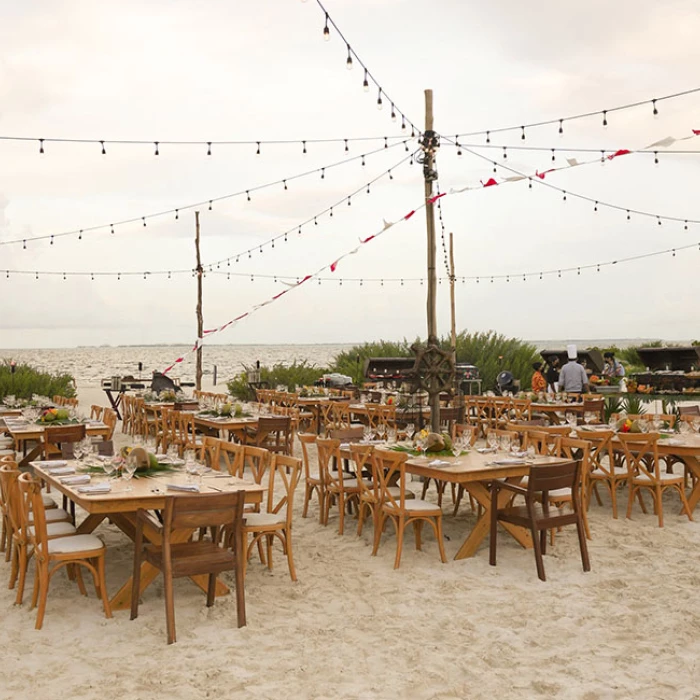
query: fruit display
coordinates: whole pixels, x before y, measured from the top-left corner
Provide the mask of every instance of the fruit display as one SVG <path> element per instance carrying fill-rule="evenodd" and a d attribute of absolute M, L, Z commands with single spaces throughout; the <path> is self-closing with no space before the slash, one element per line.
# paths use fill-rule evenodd
<path fill-rule="evenodd" d="M 38 420 L 43 423 L 49 423 L 59 421 L 69 420 L 69 413 L 67 409 L 63 408 L 51 408 L 44 410 Z"/>

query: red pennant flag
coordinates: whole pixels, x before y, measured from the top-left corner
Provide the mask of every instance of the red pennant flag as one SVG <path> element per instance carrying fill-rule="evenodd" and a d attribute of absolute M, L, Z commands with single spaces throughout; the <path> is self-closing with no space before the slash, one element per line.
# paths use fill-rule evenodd
<path fill-rule="evenodd" d="M 493 178 L 491 178 L 485 183 L 484 184 L 482 180 L 481 183 L 484 188 L 485 187 L 494 186 L 500 184 Z"/>
<path fill-rule="evenodd" d="M 298 283 L 297 287 L 298 286 L 304 283 L 313 277 L 311 276 L 313 275 L 307 275 Z"/>
<path fill-rule="evenodd" d="M 696 130 L 697 129 L 694 129 L 692 130 L 694 135 L 700 135 L 700 129 Z"/>
<path fill-rule="evenodd" d="M 331 272 L 335 272 L 336 269 L 339 261 L 337 260 L 333 262 L 330 267 Z"/>
<path fill-rule="evenodd" d="M 273 296 L 272 299 L 275 300 L 279 298 L 285 294 L 290 290 L 288 289 L 286 289 Z"/>
<path fill-rule="evenodd" d="M 415 210 L 411 210 L 405 217 L 404 215 L 404 220 L 408 220 L 409 219 L 415 214 Z M 374 237 L 373 235 L 372 238 Z M 370 240 L 372 239 L 367 239 Z"/>
<path fill-rule="evenodd" d="M 163 370 L 163 374 L 167 374 L 174 366 L 174 364 Z"/>
<path fill-rule="evenodd" d="M 234 322 L 238 321 L 247 316 L 249 312 L 245 312 L 247 313 L 242 314 L 237 317 L 233 319 L 233 323 Z"/>
<path fill-rule="evenodd" d="M 621 149 L 606 157 L 609 161 L 619 156 L 621 156 L 626 155 L 631 153 L 632 152 L 627 149 Z"/>
<path fill-rule="evenodd" d="M 375 238 L 376 234 L 375 234 L 361 241 L 362 244 L 368 243 L 370 241 L 374 238 Z M 406 216 L 405 218 L 407 218 Z"/>
<path fill-rule="evenodd" d="M 444 196 L 445 196 L 446 193 L 441 193 L 433 197 L 428 200 L 431 204 L 436 202 L 436 201 Z"/>

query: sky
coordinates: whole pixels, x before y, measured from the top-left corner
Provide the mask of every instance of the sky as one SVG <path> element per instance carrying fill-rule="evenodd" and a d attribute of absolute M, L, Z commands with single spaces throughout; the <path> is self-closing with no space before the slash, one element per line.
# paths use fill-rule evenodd
<path fill-rule="evenodd" d="M 35 141 L 0 141 L 0 348 L 69 347 L 80 345 L 191 343 L 196 337 L 196 281 L 191 274 L 143 275 L 144 271 L 189 270 L 195 266 L 194 213 L 185 206 L 199 202 L 203 265 L 231 257 L 204 277 L 204 328 L 219 327 L 289 287 L 275 277 L 302 278 L 330 264 L 391 222 L 399 222 L 321 275 L 208 340 L 219 343 L 338 343 L 426 336 L 426 286 L 416 279 L 426 276 L 426 224 L 422 167 L 407 159 L 420 145 L 391 118 L 390 102 L 421 129 L 425 118 L 424 89 L 434 90 L 435 130 L 442 136 L 437 162 L 444 234 L 453 233 L 457 277 L 477 277 L 456 286 L 456 330 L 497 332 L 521 338 L 697 338 L 700 321 L 700 248 L 576 272 L 522 278 L 524 273 L 591 265 L 699 242 L 700 225 L 624 216 L 626 208 L 700 221 L 700 155 L 639 154 L 551 173 L 544 181 L 569 193 L 523 182 L 456 192 L 511 173 L 492 166 L 492 160 L 529 175 L 552 167 L 551 152 L 486 150 L 484 135 L 460 139 L 480 146 L 457 156 L 454 134 L 498 129 L 605 109 L 696 88 L 699 59 L 700 7 L 689 0 L 591 0 L 586 3 L 441 0 L 325 0 L 326 10 L 383 89 L 383 109 L 377 109 L 377 88 L 364 92 L 362 65 L 346 68 L 347 46 L 333 28 L 323 41 L 324 14 L 314 0 L 247 2 L 37 0 L 28 4 L 0 0 L 0 136 L 32 137 Z M 568 157 L 596 160 L 597 155 L 567 153 L 566 148 L 639 149 L 664 138 L 685 136 L 700 128 L 699 93 L 659 103 L 656 118 L 649 104 L 609 114 L 607 128 L 598 116 L 549 126 L 491 135 L 491 145 L 555 147 L 558 166 Z M 437 219 L 438 333 L 450 333 L 449 294 Z M 262 141 L 259 156 L 254 145 L 187 146 L 125 145 L 109 143 L 118 140 Z M 104 139 L 106 155 L 97 144 L 46 143 L 40 155 L 38 138 Z M 30 238 L 103 226 L 100 230 L 38 242 Z M 122 272 L 122 276 L 48 276 L 46 272 Z M 575 199 L 574 193 L 623 208 L 618 211 Z M 179 214 L 148 218 L 144 228 L 140 217 L 177 208 Z M 700 152 L 700 138 L 674 146 Z M 315 140 L 367 138 L 377 141 L 320 143 Z M 110 232 L 109 223 L 137 219 Z"/>

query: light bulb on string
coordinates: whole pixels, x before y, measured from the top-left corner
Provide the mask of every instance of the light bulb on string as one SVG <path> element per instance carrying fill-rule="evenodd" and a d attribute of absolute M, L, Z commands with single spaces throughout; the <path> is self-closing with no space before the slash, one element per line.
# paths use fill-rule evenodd
<path fill-rule="evenodd" d="M 212 200 L 209 200 L 208 209 L 210 211 L 212 211 Z"/>
<path fill-rule="evenodd" d="M 556 157 L 555 156 L 555 149 L 552 149 L 551 152 L 552 152 L 552 156 L 551 158 L 552 162 L 555 162 Z"/>
<path fill-rule="evenodd" d="M 44 154 L 44 139 L 39 139 L 40 147 L 39 152 L 40 154 Z"/>
<path fill-rule="evenodd" d="M 369 90 L 368 72 L 366 68 L 364 71 L 363 88 L 365 92 L 368 92 Z"/>
<path fill-rule="evenodd" d="M 52 234 L 50 237 L 50 245 L 53 245 L 54 243 L 54 237 Z"/>
<path fill-rule="evenodd" d="M 662 218 L 657 216 L 657 222 L 658 226 L 661 226 L 662 224 Z"/>
<path fill-rule="evenodd" d="M 394 179 L 391 170 L 388 171 L 389 179 L 392 180 Z M 687 226 L 686 227 L 687 229 Z"/>
<path fill-rule="evenodd" d="M 654 154 L 654 161 L 655 165 L 659 165 L 658 152 L 654 151 L 653 156 Z"/>
<path fill-rule="evenodd" d="M 385 136 L 384 139 L 384 148 L 387 149 L 388 147 L 388 137 Z"/>
<path fill-rule="evenodd" d="M 260 141 L 256 142 L 257 147 L 256 151 L 256 155 L 260 155 L 261 152 L 260 147 Z"/>
<path fill-rule="evenodd" d="M 26 244 L 26 240 L 23 240 L 23 250 L 26 250 L 27 248 Z"/>
<path fill-rule="evenodd" d="M 597 212 L 598 210 L 598 203 L 599 202 L 595 201 L 594 206 L 594 212 Z"/>
<path fill-rule="evenodd" d="M 378 93 L 377 104 L 377 108 L 378 110 L 382 110 L 383 106 L 382 96 L 382 92 L 381 88 L 379 88 Z"/>
<path fill-rule="evenodd" d="M 347 49 L 348 53 L 346 63 L 346 67 L 348 70 L 352 70 L 353 66 L 353 61 L 352 57 L 351 48 L 349 44 L 347 44 Z"/>
<path fill-rule="evenodd" d="M 391 105 L 391 120 L 396 123 L 397 117 L 395 109 L 395 106 L 392 102 Z"/>
<path fill-rule="evenodd" d="M 114 226 L 112 223 L 110 226 L 110 232 L 113 236 L 115 232 L 114 228 Z"/>
<path fill-rule="evenodd" d="M 351 206 L 351 196 L 348 196 L 347 201 L 347 206 Z"/>
<path fill-rule="evenodd" d="M 78 240 L 82 240 L 82 236 L 83 230 L 80 230 L 79 233 Z"/>
<path fill-rule="evenodd" d="M 563 201 L 565 202 L 567 199 L 566 191 L 563 191 Z"/>
<path fill-rule="evenodd" d="M 101 147 L 101 154 L 104 155 L 106 154 L 105 143 L 104 141 L 100 141 Z"/>
<path fill-rule="evenodd" d="M 333 216 L 333 207 L 330 207 L 329 211 L 329 215 L 331 219 Z"/>
<path fill-rule="evenodd" d="M 532 179 L 530 178 L 528 178 L 528 188 L 531 189 L 532 189 Z"/>
<path fill-rule="evenodd" d="M 658 101 L 655 99 L 652 100 L 653 112 L 653 116 L 656 117 L 657 117 L 659 113 L 657 107 L 656 102 Z"/>
<path fill-rule="evenodd" d="M 525 127 L 523 126 L 521 126 L 521 140 L 525 140 L 526 139 L 525 132 Z"/>
<path fill-rule="evenodd" d="M 207 142 L 207 155 L 210 156 L 212 155 L 211 146 L 211 142 Z"/>
<path fill-rule="evenodd" d="M 488 131 L 486 131 L 486 143 L 489 144 L 490 144 L 490 132 Z"/>
<path fill-rule="evenodd" d="M 564 132 L 563 127 L 563 119 L 561 119 L 560 118 L 559 123 L 558 133 L 560 137 L 563 137 Z"/>
<path fill-rule="evenodd" d="M 688 224 L 687 220 L 685 221 L 684 222 L 684 230 L 688 230 Z"/>
<path fill-rule="evenodd" d="M 602 113 L 603 117 L 603 121 L 602 123 L 603 127 L 607 127 L 608 126 L 607 115 L 607 110 L 604 110 Z"/>
<path fill-rule="evenodd" d="M 159 155 L 159 142 L 154 142 L 155 147 L 155 151 L 154 155 L 157 156 Z"/>
<path fill-rule="evenodd" d="M 145 217 L 142 217 L 143 227 L 146 227 L 146 221 Z"/>
<path fill-rule="evenodd" d="M 370 194 L 370 185 L 368 182 L 366 192 L 368 194 Z"/>
<path fill-rule="evenodd" d="M 307 154 L 306 141 L 302 141 L 303 149 L 303 154 Z"/>
<path fill-rule="evenodd" d="M 321 179 L 325 179 L 325 167 L 323 168 L 321 168 Z"/>
<path fill-rule="evenodd" d="M 283 180 L 284 190 L 288 190 L 287 184 L 286 180 Z"/>
<path fill-rule="evenodd" d="M 626 217 L 627 221 L 630 221 L 631 219 L 630 211 L 629 210 L 625 210 L 627 211 Z"/>
<path fill-rule="evenodd" d="M 330 32 L 328 23 L 329 21 L 329 17 L 327 13 L 326 12 L 325 19 L 325 23 L 323 31 L 323 37 L 325 41 L 329 41 L 330 39 Z"/>
<path fill-rule="evenodd" d="M 507 159 L 507 150 L 505 146 L 503 148 L 503 158 L 504 160 Z"/>
<path fill-rule="evenodd" d="M 179 211 L 177 208 L 175 211 L 175 219 L 176 221 L 179 220 Z"/>
<path fill-rule="evenodd" d="M 402 123 L 401 127 L 403 131 L 404 130 L 406 129 L 405 117 L 402 113 Z"/>
<path fill-rule="evenodd" d="M 250 203 L 251 199 L 250 194 L 248 190 L 246 190 L 247 201 L 249 201 Z"/>

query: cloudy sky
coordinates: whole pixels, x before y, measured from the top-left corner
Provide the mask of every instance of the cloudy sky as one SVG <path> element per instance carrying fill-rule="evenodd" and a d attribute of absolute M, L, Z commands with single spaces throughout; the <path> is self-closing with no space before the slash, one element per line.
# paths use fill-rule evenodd
<path fill-rule="evenodd" d="M 0 136 L 105 140 L 105 145 L 51 143 L 0 141 L 0 243 L 25 238 L 28 244 L 0 244 L 0 348 L 190 342 L 196 337 L 195 280 L 190 276 L 50 277 L 42 272 L 140 272 L 190 269 L 194 264 L 194 213 L 185 206 L 252 189 L 251 202 L 244 194 L 200 208 L 203 263 L 232 258 L 204 280 L 205 327 L 219 326 L 286 288 L 281 282 L 255 275 L 300 277 L 318 270 L 423 202 L 421 167 L 405 160 L 418 143 L 384 149 L 384 142 L 308 143 L 305 155 L 300 140 L 402 136 L 401 123 L 390 120 L 390 100 L 418 126 L 424 123 L 424 88 L 434 89 L 435 129 L 444 136 L 537 122 L 654 98 L 698 87 L 700 7 L 690 0 L 591 0 L 587 3 L 439 0 L 325 0 L 328 12 L 385 91 L 383 110 L 377 110 L 377 88 L 363 92 L 361 65 L 346 70 L 347 47 L 334 31 L 323 41 L 324 16 L 314 0 L 266 0 L 258 2 L 123 0 L 119 3 L 61 0 L 0 1 Z M 522 279 L 522 274 L 599 263 L 700 242 L 700 224 L 665 223 L 599 207 L 537 184 L 513 183 L 444 197 L 441 204 L 445 230 L 454 234 L 457 275 L 483 278 L 457 284 L 457 329 L 492 330 L 528 339 L 658 337 L 671 340 L 699 337 L 700 250 L 691 250 L 593 270 Z M 371 280 L 424 277 L 426 264 L 425 217 L 421 211 L 342 262 L 329 281 L 309 282 L 216 338 L 221 343 L 343 342 L 425 336 L 425 285 Z M 669 155 L 659 148 L 659 165 L 649 153 L 550 174 L 545 182 L 598 201 L 666 216 L 700 220 L 700 155 Z M 562 137 L 555 126 L 492 136 L 492 144 L 562 149 L 555 162 L 596 157 L 565 152 L 567 148 L 638 149 L 669 136 L 685 136 L 700 128 L 700 93 L 659 103 L 656 119 L 649 105 L 609 114 L 606 128 L 599 116 L 565 123 Z M 528 174 L 551 167 L 551 152 L 487 150 L 482 136 L 465 138 L 486 161 L 443 142 L 438 158 L 441 191 L 450 192 L 492 177 L 491 159 Z M 226 146 L 160 146 L 109 144 L 117 140 L 298 141 L 288 145 Z M 439 286 L 439 330 L 449 332 L 449 285 Z M 169 215 L 108 229 L 109 223 L 180 208 L 179 216 Z M 103 230 L 35 242 L 29 238 L 104 225 Z M 700 151 L 697 138 L 674 147 Z M 272 249 L 267 240 L 293 230 Z M 512 280 L 487 281 L 492 275 L 513 275 Z M 445 275 L 438 235 L 439 274 Z"/>

